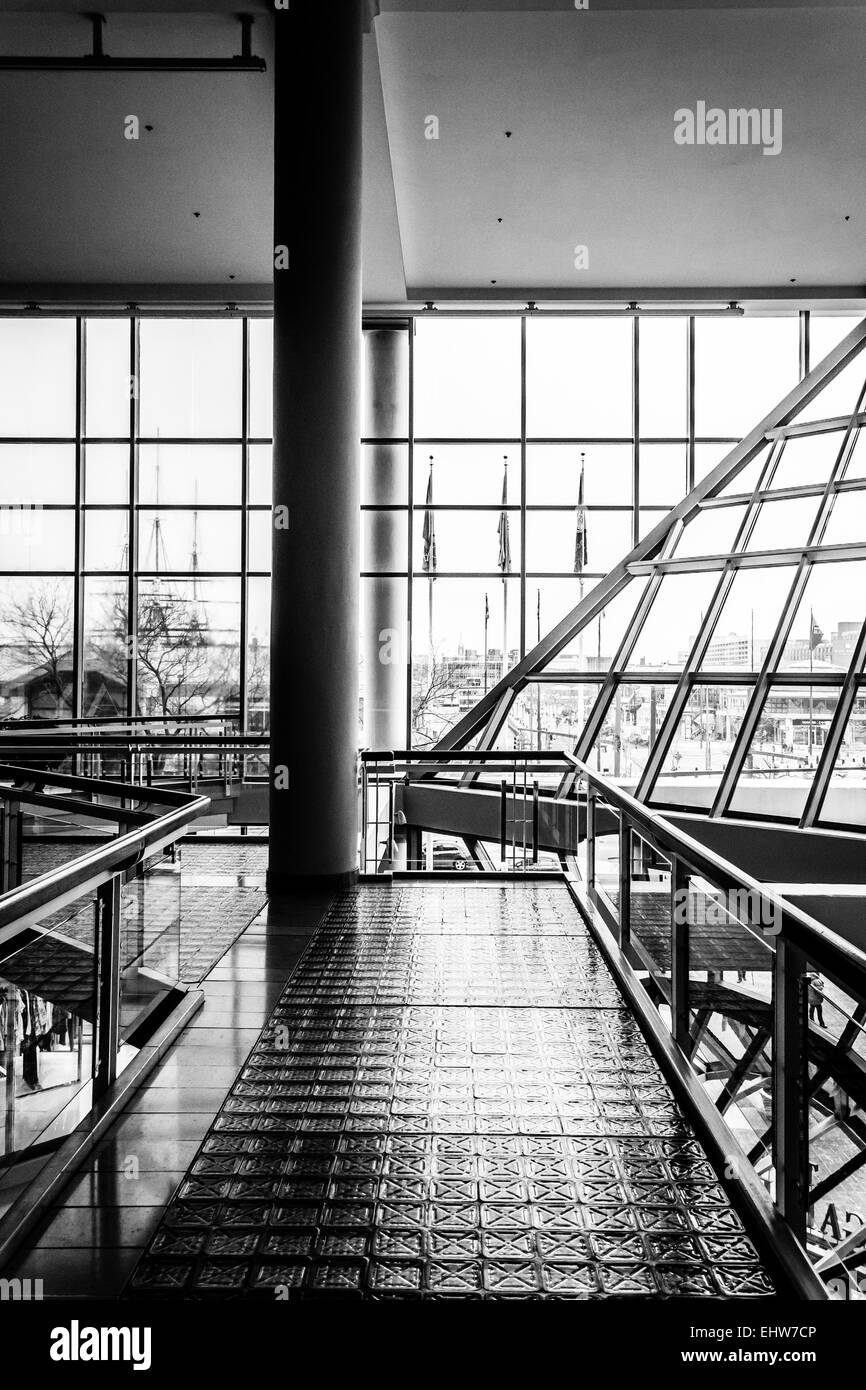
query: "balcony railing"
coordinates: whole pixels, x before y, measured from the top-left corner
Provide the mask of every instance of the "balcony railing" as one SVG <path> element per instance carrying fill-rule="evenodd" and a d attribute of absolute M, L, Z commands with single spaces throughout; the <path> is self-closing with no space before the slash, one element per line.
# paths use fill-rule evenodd
<path fill-rule="evenodd" d="M 372 877 L 460 868 L 482 874 L 559 872 L 589 916 L 624 991 L 702 1119 L 705 1141 L 801 1284 L 802 1297 L 820 1296 L 819 1270 L 833 1296 L 866 1297 L 866 953 L 609 780 L 568 753 L 399 751 L 361 754 L 361 871 Z M 469 846 L 459 864 L 429 850 L 438 843 Z"/>
<path fill-rule="evenodd" d="M 572 766 L 566 755 L 558 752 L 505 752 L 475 751 L 441 755 L 428 751 L 364 752 L 360 755 L 361 820 L 359 866 L 362 874 L 387 874 L 403 870 L 416 871 L 532 874 L 563 871 L 568 856 L 575 855 L 579 839 L 578 802 L 555 797 L 554 792 Z"/>
<path fill-rule="evenodd" d="M 200 783 L 222 783 L 222 795 L 231 796 L 240 784 L 268 780 L 269 736 L 257 734 L 241 735 L 223 727 L 221 722 L 172 720 L 171 731 L 156 730 L 150 726 L 161 722 L 149 719 L 110 722 L 98 728 L 83 720 L 80 727 L 7 726 L 0 731 L 0 749 L 5 757 L 17 764 L 52 769 L 96 779 L 120 779 L 139 788 L 178 785 L 195 791 Z"/>
<path fill-rule="evenodd" d="M 165 788 L 86 778 L 29 767 L 0 764 L 0 1003 L 3 1074 L 0 1078 L 0 1214 L 4 1208 L 2 1174 L 34 1148 L 50 1151 L 71 1134 L 112 1087 L 153 1029 L 180 1000 L 180 876 L 173 845 L 209 806 L 208 798 Z M 45 841 L 24 833 L 25 821 L 45 823 L 87 827 L 96 837 L 91 848 L 55 838 L 43 873 Z"/>
<path fill-rule="evenodd" d="M 727 1165 L 763 1187 L 781 1221 L 820 1270 L 836 1296 L 862 1298 L 866 1293 L 866 1229 L 858 1209 L 866 1165 L 860 1116 L 866 1100 L 866 953 L 718 854 L 575 758 L 577 777 L 575 795 L 585 807 L 585 831 L 578 857 L 582 893 L 604 922 L 628 967 L 627 974 L 653 1006 L 656 1016 L 723 1123 L 718 1132 Z"/>

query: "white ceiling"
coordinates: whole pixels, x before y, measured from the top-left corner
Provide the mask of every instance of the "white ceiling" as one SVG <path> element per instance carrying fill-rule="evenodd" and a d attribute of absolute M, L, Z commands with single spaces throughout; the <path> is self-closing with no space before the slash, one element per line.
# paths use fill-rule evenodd
<path fill-rule="evenodd" d="M 861 10 L 705 10 L 698 12 L 380 15 L 377 26 L 406 275 L 411 295 L 437 298 L 448 291 L 485 288 L 495 279 L 499 291 L 686 286 L 692 287 L 862 284 L 866 279 L 866 94 L 866 14 Z M 673 112 L 701 99 L 718 106 L 783 108 L 783 153 L 767 158 L 756 147 L 682 147 L 673 142 Z M 424 140 L 424 115 L 440 117 L 440 140 Z M 589 247 L 589 271 L 574 269 L 574 246 Z"/>
<path fill-rule="evenodd" d="M 381 12 L 365 42 L 365 298 L 372 303 L 447 297 L 636 297 L 643 292 L 752 295 L 866 294 L 866 92 L 866 10 L 863 5 L 683 5 L 674 0 L 591 0 L 588 11 L 575 11 L 574 0 L 378 0 Z M 272 76 L 0 73 L 0 187 L 0 294 L 51 292 L 72 285 L 119 287 L 140 299 L 160 286 L 190 285 L 202 295 L 267 296 L 271 258 Z M 238 51 L 237 0 L 182 0 L 183 15 L 166 0 L 116 0 L 104 6 L 108 53 L 231 54 Z M 702 99 L 714 105 L 783 107 L 783 153 L 772 159 L 751 148 L 677 147 L 673 141 L 673 111 Z M 89 47 L 89 30 L 76 5 L 47 0 L 16 0 L 17 12 L 0 15 L 0 48 L 7 52 L 82 53 Z M 121 118 L 133 111 L 155 129 L 136 143 L 120 139 Z M 254 29 L 254 50 L 271 57 L 265 16 Z M 424 140 L 424 117 L 439 115 L 440 140 Z M 590 270 L 574 270 L 574 246 L 589 246 Z"/>

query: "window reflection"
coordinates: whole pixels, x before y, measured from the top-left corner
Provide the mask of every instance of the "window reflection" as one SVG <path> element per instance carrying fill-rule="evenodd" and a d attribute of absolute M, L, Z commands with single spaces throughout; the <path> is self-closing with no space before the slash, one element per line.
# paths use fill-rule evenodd
<path fill-rule="evenodd" d="M 667 749 L 661 772 L 652 793 L 652 801 L 707 809 L 711 808 L 722 775 L 728 763 L 752 693 L 751 687 L 704 683 L 697 683 L 692 689 Z"/>
<path fill-rule="evenodd" d="M 731 804 L 732 813 L 796 820 L 802 814 L 828 730 L 838 705 L 839 690 L 804 685 L 795 687 L 773 686 L 764 703 Z"/>
<path fill-rule="evenodd" d="M 416 321 L 415 350 L 415 436 L 422 438 L 466 437 L 512 438 L 520 434 L 520 322 L 517 318 L 423 320 Z"/>
<path fill-rule="evenodd" d="M 842 737 L 842 741 L 832 772 L 820 815 L 820 822 L 827 824 L 866 826 L 866 690 L 860 685 Z"/>
<path fill-rule="evenodd" d="M 798 383 L 799 323 L 795 313 L 788 317 L 742 317 L 732 318 L 700 317 L 695 320 L 695 403 L 696 427 L 698 435 L 742 438 Z"/>
<path fill-rule="evenodd" d="M 672 684 L 625 682 L 619 684 L 609 705 L 599 734 L 588 756 L 588 763 L 602 773 L 632 786 L 640 780 L 650 750 L 654 745 L 676 687 Z"/>
<path fill-rule="evenodd" d="M 35 576 L 28 579 L 0 578 L 0 713 L 4 719 L 37 719 L 71 715 L 73 708 L 73 582 L 71 578 Z"/>
<path fill-rule="evenodd" d="M 719 669 L 759 671 L 763 665 L 792 585 L 795 571 L 793 565 L 740 569 L 735 573 L 712 634 L 702 665 L 704 669 Z"/>
<path fill-rule="evenodd" d="M 441 579 L 415 581 L 413 588 L 412 652 L 412 741 L 422 747 L 434 742 L 481 698 L 518 659 L 520 619 L 519 579 Z M 503 648 L 506 654 L 503 668 Z"/>
<path fill-rule="evenodd" d="M 140 326 L 140 427 L 143 438 L 240 438 L 242 422 L 242 326 L 240 320 L 144 319 Z"/>
<path fill-rule="evenodd" d="M 497 742 L 499 747 L 508 747 L 520 750 L 556 750 L 573 751 L 601 688 L 600 683 L 575 682 L 566 684 L 537 683 L 528 685 L 516 698 L 509 712 L 503 736 Z M 554 775 L 558 781 L 561 771 Z"/>
<path fill-rule="evenodd" d="M 584 317 L 574 319 L 564 318 L 529 319 L 527 323 L 527 429 L 530 437 L 615 438 L 632 434 L 632 319 Z"/>
<path fill-rule="evenodd" d="M 717 573 L 667 574 L 663 579 L 628 662 L 628 669 L 635 670 L 643 666 L 655 669 L 666 667 L 682 669 L 688 657 L 719 579 Z"/>
<path fill-rule="evenodd" d="M 222 580 L 186 581 L 166 578 L 144 580 L 140 582 L 136 630 L 137 713 L 149 715 L 237 714 L 239 704 L 240 640 L 240 593 L 238 583 Z"/>
<path fill-rule="evenodd" d="M 0 318 L 0 437 L 32 437 L 69 438 L 75 435 L 76 407 L 76 323 L 74 319 L 44 319 L 40 318 Z"/>
<path fill-rule="evenodd" d="M 811 568 L 803 594 L 797 606 L 779 666 L 780 671 L 845 672 L 849 664 L 854 641 L 866 616 L 866 562 L 847 561 L 839 563 L 814 564 Z"/>

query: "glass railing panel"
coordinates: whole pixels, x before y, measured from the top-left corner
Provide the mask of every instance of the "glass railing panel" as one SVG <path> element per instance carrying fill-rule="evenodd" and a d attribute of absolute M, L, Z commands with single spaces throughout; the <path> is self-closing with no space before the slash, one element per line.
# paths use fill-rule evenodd
<path fill-rule="evenodd" d="M 809 1253 L 815 1262 L 821 1264 L 834 1299 L 866 1298 L 866 1165 L 861 1119 L 866 1090 L 863 1080 L 866 1070 L 866 1002 L 811 962 L 806 963 L 803 1004 L 807 1044 L 808 1104 L 808 1165 L 810 1193 L 807 1235 Z"/>
<path fill-rule="evenodd" d="M 688 923 L 688 1004 L 690 1060 L 733 1134 L 769 1186 L 772 1179 L 773 1076 L 772 1071 L 774 942 L 776 924 L 772 907 L 758 894 L 745 889 L 725 891 L 696 876 L 690 876 L 683 887 L 680 911 Z"/>
<path fill-rule="evenodd" d="M 176 986 L 182 975 L 182 902 L 180 861 L 168 855 L 159 855 L 149 861 L 140 874 L 121 888 L 120 1003 L 121 1040 L 128 1038 L 139 1021 Z"/>
<path fill-rule="evenodd" d="M 671 953 L 671 862 L 635 831 L 631 837 L 631 853 L 629 871 L 629 925 L 635 965 L 665 1016 L 669 1016 Z"/>
<path fill-rule="evenodd" d="M 620 865 L 620 812 L 602 797 L 598 795 L 596 803 L 595 881 L 597 890 L 601 891 L 618 913 L 620 883 L 619 879 Z"/>
<path fill-rule="evenodd" d="M 8 1161 L 23 1154 L 30 1146 L 72 1131 L 90 1107 L 95 1007 L 95 915 L 92 901 L 49 917 L 0 947 L 0 1045 L 3 1051 L 0 1072 L 0 1107 L 2 1111 L 0 1154 Z"/>
<path fill-rule="evenodd" d="M 582 810 L 566 782 L 573 770 L 573 761 L 548 750 L 545 755 L 525 755 L 494 748 L 473 759 L 463 752 L 428 754 L 420 750 L 396 758 L 366 750 L 361 756 L 359 854 L 360 872 L 367 874 L 402 872 L 562 873 L 564 859 L 573 862 L 580 842 Z"/>

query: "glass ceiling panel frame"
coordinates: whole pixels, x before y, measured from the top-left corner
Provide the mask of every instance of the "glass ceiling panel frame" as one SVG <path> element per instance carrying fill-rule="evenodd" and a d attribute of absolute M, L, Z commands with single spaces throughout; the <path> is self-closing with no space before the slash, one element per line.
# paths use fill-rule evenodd
<path fill-rule="evenodd" d="M 814 564 L 866 557 L 866 542 L 822 548 L 821 542 L 838 490 L 844 490 L 844 471 L 865 420 L 866 380 L 850 416 L 796 423 L 796 418 L 863 351 L 866 341 L 865 318 L 678 504 L 646 536 L 515 668 L 451 729 L 437 748 L 455 752 L 481 731 L 477 747 L 492 748 L 517 691 L 534 678 L 544 679 L 547 665 L 629 581 L 644 575 L 648 580 L 574 752 L 585 760 L 601 729 L 618 686 L 625 682 L 671 680 L 671 670 L 629 670 L 628 661 L 650 612 L 664 573 L 718 571 L 719 580 L 696 635 L 635 793 L 651 803 L 652 792 L 695 682 L 711 676 L 699 669 L 737 569 L 791 563 L 792 581 L 760 672 L 712 672 L 714 683 L 725 685 L 753 684 L 753 693 L 709 814 L 715 818 L 729 813 L 730 802 L 771 685 L 778 680 L 800 684 L 800 673 L 777 672 L 798 606 Z M 841 693 L 800 823 L 815 824 L 856 694 L 856 680 L 866 657 L 866 626 L 864 622 L 845 676 L 815 680 L 815 685 L 839 685 Z M 765 551 L 744 552 L 766 500 L 815 496 L 816 510 L 805 544 Z M 841 442 L 825 483 L 770 490 L 788 439 L 838 431 Z M 705 505 L 717 507 L 747 503 L 732 554 L 675 558 L 675 548 L 685 526 Z M 754 488 L 739 495 L 730 484 L 770 443 L 770 447 Z M 570 774 L 563 779 L 558 794 L 569 795 L 576 781 Z M 861 360 L 866 376 L 866 353 Z"/>

